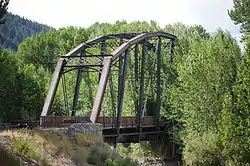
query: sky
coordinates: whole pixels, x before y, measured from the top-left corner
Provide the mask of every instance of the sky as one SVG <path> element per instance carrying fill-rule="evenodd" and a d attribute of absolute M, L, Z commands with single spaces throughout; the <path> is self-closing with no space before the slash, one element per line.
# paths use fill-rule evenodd
<path fill-rule="evenodd" d="M 113 23 L 117 20 L 125 20 L 129 22 L 137 20 L 146 21 L 154 20 L 158 22 L 161 27 L 169 23 L 180 22 L 190 25 L 199 24 L 204 26 L 209 32 L 213 32 L 219 27 L 225 30 L 229 30 L 239 41 L 240 36 L 239 27 L 235 25 L 228 15 L 227 10 L 232 8 L 233 4 L 233 0 L 10 0 L 9 9 L 8 11 L 32 20 L 52 26 L 57 29 L 63 27 L 72 25 L 82 27 L 87 27 L 98 21 L 99 22 L 106 22 Z"/>

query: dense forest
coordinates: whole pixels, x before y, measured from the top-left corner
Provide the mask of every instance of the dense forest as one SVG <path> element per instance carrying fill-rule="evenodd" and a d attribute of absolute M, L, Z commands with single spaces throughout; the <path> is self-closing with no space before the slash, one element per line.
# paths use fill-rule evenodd
<path fill-rule="evenodd" d="M 5 24 L 0 25 L 0 32 L 1 36 L 0 41 L 2 47 L 7 49 L 11 49 L 12 50 L 17 51 L 19 45 L 23 40 L 36 34 L 42 32 L 46 32 L 53 28 L 21 17 L 17 15 L 15 15 L 11 13 L 7 13 L 4 17 L 3 19 L 6 20 L 5 23 Z"/>
<path fill-rule="evenodd" d="M 245 51 L 242 53 L 236 41 L 229 32 L 223 30 L 219 30 L 213 33 L 208 33 L 201 25 L 188 26 L 181 23 L 167 25 L 161 29 L 155 21 L 147 22 L 138 21 L 130 23 L 123 21 L 118 21 L 114 24 L 104 23 L 97 23 L 87 28 L 78 28 L 72 27 L 62 28 L 58 30 L 51 29 L 47 32 L 43 32 L 26 39 L 19 45 L 17 53 L 9 50 L 2 49 L 0 55 L 0 117 L 6 121 L 14 119 L 38 119 L 42 108 L 56 60 L 82 42 L 104 34 L 126 32 L 137 32 L 162 31 L 175 34 L 178 38 L 175 49 L 175 60 L 173 64 L 166 62 L 167 70 L 170 74 L 166 73 L 163 78 L 163 85 L 164 92 L 162 96 L 164 105 L 161 106 L 161 114 L 178 122 L 178 124 L 173 132 L 178 142 L 183 142 L 184 147 L 183 152 L 183 161 L 188 165 L 226 165 L 230 166 L 250 164 L 250 134 L 249 130 L 250 126 L 250 64 L 250 27 L 248 17 L 250 0 L 234 0 L 234 7 L 229 13 L 232 20 L 241 26 L 242 36 Z M 78 109 L 78 113 L 88 115 L 90 111 L 91 98 L 88 94 L 87 87 L 83 87 L 83 96 L 79 99 L 80 105 Z M 56 98 L 52 113 L 57 114 L 66 114 L 63 104 L 62 89 L 59 88 L 59 92 L 56 96 Z M 73 74 L 67 76 L 69 80 L 73 80 Z M 73 81 L 69 81 L 68 83 L 69 87 Z M 69 96 L 69 100 L 72 100 L 72 96 Z"/>

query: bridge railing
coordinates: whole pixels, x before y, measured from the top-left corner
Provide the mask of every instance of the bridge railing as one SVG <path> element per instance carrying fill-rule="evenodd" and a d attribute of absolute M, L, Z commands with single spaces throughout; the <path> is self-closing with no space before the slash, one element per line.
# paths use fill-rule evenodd
<path fill-rule="evenodd" d="M 52 127 L 66 127 L 74 123 L 79 123 L 90 122 L 90 117 L 88 116 L 44 116 L 42 117 L 41 118 L 41 127 L 47 128 Z M 115 128 L 117 123 L 117 119 L 113 117 L 99 117 L 97 121 L 97 123 L 99 123 L 103 124 L 104 128 Z M 122 117 L 120 121 L 120 126 L 123 127 L 135 127 L 136 125 L 136 117 L 128 116 L 124 117 Z M 146 116 L 142 118 L 142 122 L 141 126 L 145 126 L 145 127 L 149 126 L 153 126 L 156 125 L 155 121 L 155 117 L 151 116 Z"/>
<path fill-rule="evenodd" d="M 64 127 L 64 126 L 66 127 L 70 125 L 70 124 L 77 123 L 87 122 L 89 121 L 89 117 L 83 116 L 43 116 L 42 118 L 41 116 L 40 123 L 41 127 L 47 128 L 52 127 Z"/>

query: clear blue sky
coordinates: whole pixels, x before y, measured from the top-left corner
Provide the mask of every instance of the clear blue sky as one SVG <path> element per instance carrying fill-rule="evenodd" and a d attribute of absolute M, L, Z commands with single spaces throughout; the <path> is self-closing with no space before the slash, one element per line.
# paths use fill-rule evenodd
<path fill-rule="evenodd" d="M 147 21 L 152 20 L 156 20 L 161 26 L 175 22 L 182 22 L 189 25 L 196 24 L 202 24 L 208 31 L 213 32 L 219 27 L 229 30 L 233 35 L 239 39 L 239 28 L 233 24 L 228 15 L 227 10 L 231 8 L 233 3 L 232 0 L 10 0 L 9 12 L 23 16 L 29 19 L 33 20 L 58 28 L 71 25 L 76 26 L 87 27 L 96 22 L 108 22 L 113 23 L 117 20 L 126 20 L 129 22 L 135 20 Z"/>

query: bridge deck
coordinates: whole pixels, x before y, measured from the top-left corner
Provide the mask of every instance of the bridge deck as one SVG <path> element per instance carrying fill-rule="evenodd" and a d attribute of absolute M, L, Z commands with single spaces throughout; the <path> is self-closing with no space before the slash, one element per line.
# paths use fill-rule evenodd
<path fill-rule="evenodd" d="M 75 117 L 69 116 L 45 116 L 41 117 L 41 126 L 44 127 L 53 127 L 66 126 L 71 124 L 76 123 L 90 122 L 90 117 L 88 116 L 73 116 Z M 105 128 L 115 128 L 115 127 L 117 123 L 117 119 L 113 117 L 99 117 L 96 123 L 100 123 L 104 125 L 102 126 Z M 137 126 L 136 119 L 136 118 L 131 116 L 121 117 L 120 124 L 121 128 L 128 127 L 133 127 Z M 141 126 L 148 127 L 152 126 L 156 126 L 158 123 L 156 122 L 156 118 L 153 116 L 146 116 L 142 118 L 142 121 Z M 160 122 L 163 123 L 165 123 L 165 121 Z"/>
<path fill-rule="evenodd" d="M 121 127 L 120 125 L 119 135 L 117 132 L 116 123 L 116 119 L 112 117 L 100 117 L 97 122 L 103 124 L 103 137 L 105 142 L 112 143 L 116 140 L 120 143 L 134 142 L 154 140 L 162 138 L 162 137 L 167 135 L 166 130 L 165 132 L 167 121 L 162 121 L 158 123 L 155 122 L 154 117 L 150 116 L 145 116 L 142 121 L 141 130 L 139 131 L 137 127 L 138 127 L 135 120 L 135 117 L 122 117 L 120 123 Z M 67 127 L 74 123 L 78 123 L 89 122 L 89 117 L 87 116 L 77 116 L 73 117 L 65 116 L 46 116 L 41 119 L 42 123 L 41 126 L 40 126 L 39 121 L 33 121 L 31 125 L 35 128 L 35 127 L 41 127 L 44 129 L 43 130 L 54 128 L 62 129 L 63 128 L 67 129 Z"/>
<path fill-rule="evenodd" d="M 114 128 L 105 128 L 103 129 L 103 133 L 104 141 L 107 142 L 112 143 L 118 136 L 118 143 L 133 143 L 141 141 L 145 141 L 156 140 L 161 138 L 165 135 L 167 135 L 166 131 L 165 130 L 165 125 L 160 125 L 162 126 L 145 126 L 141 128 L 141 131 L 137 131 L 139 130 L 135 127 L 126 127 L 120 128 L 120 131 L 119 136 L 116 129 Z"/>

